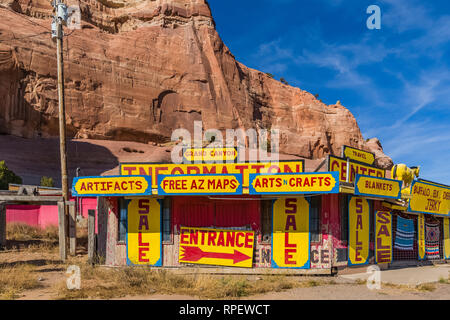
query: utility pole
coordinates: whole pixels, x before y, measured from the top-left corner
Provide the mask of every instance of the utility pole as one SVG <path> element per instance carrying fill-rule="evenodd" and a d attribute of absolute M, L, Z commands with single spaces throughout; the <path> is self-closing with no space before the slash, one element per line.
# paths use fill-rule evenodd
<path fill-rule="evenodd" d="M 64 201 L 64 221 L 63 225 L 65 230 L 64 235 L 64 245 L 67 249 L 68 237 L 69 233 L 68 226 L 69 216 L 68 203 L 69 199 L 68 190 L 68 182 L 66 148 L 65 102 L 64 97 L 64 78 L 63 71 L 64 67 L 63 62 L 63 24 L 66 23 L 68 15 L 67 10 L 67 6 L 60 0 L 54 0 L 51 5 L 55 8 L 55 15 L 52 22 L 52 39 L 56 40 L 57 50 L 57 73 L 58 89 L 59 111 L 59 127 L 60 149 L 61 176 L 62 190 L 62 194 Z M 67 257 L 67 250 L 63 250 L 61 256 L 63 262 Z"/>

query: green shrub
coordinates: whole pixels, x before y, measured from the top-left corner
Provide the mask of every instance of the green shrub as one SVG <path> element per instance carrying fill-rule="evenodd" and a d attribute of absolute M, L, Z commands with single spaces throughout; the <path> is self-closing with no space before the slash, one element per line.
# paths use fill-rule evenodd
<path fill-rule="evenodd" d="M 54 182 L 52 178 L 51 177 L 43 176 L 40 181 L 40 185 L 46 187 L 54 187 Z"/>
<path fill-rule="evenodd" d="M 8 187 L 9 183 L 16 184 L 22 184 L 22 178 L 18 176 L 12 171 L 7 167 L 5 161 L 0 161 L 0 190 L 8 190 L 9 186 Z"/>

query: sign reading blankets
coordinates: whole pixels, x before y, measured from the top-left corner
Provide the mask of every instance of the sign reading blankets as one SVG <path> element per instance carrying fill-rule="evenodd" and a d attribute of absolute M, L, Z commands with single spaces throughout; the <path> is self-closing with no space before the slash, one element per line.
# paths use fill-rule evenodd
<path fill-rule="evenodd" d="M 355 190 L 355 195 L 359 195 L 372 196 L 386 198 L 401 199 L 401 190 L 402 182 L 398 180 L 387 179 L 383 178 L 373 177 L 360 175 L 356 175 Z"/>
<path fill-rule="evenodd" d="M 405 219 L 399 216 L 397 218 L 397 227 L 396 234 L 395 243 L 394 247 L 399 250 L 413 250 L 414 238 L 414 220 Z"/>

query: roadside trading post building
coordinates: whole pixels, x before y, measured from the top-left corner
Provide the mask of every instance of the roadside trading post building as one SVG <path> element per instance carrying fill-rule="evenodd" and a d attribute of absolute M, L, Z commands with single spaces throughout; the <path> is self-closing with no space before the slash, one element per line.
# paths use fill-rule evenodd
<path fill-rule="evenodd" d="M 265 268 L 298 270 L 298 272 L 331 273 L 345 267 L 378 264 L 389 266 L 404 263 L 416 264 L 422 260 L 444 260 L 450 258 L 449 223 L 450 187 L 423 181 L 414 181 L 410 193 L 402 194 L 402 181 L 387 178 L 385 170 L 375 167 L 373 154 L 344 146 L 343 157 L 329 156 L 326 161 L 312 172 L 305 172 L 305 160 L 282 161 L 275 163 L 248 162 L 244 163 L 161 164 L 147 163 L 121 163 L 119 177 L 81 177 L 73 181 L 73 194 L 98 197 L 98 220 L 97 253 L 105 258 L 106 265 L 138 265 L 158 267 L 237 267 L 257 270 Z"/>

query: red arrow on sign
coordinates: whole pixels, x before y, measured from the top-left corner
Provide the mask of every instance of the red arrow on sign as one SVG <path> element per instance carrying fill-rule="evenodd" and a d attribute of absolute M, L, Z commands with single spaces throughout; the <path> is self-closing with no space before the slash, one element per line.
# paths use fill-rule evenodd
<path fill-rule="evenodd" d="M 234 249 L 234 253 L 226 253 L 206 252 L 197 247 L 181 247 L 184 251 L 181 260 L 187 261 L 194 262 L 198 261 L 203 258 L 227 259 L 232 259 L 234 264 L 250 259 L 250 257 Z"/>

